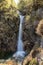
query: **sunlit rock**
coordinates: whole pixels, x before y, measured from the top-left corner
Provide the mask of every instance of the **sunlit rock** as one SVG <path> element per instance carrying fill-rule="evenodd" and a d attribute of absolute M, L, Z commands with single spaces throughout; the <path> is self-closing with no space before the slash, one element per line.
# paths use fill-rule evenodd
<path fill-rule="evenodd" d="M 33 0 L 27 0 L 23 1 L 25 0 L 20 0 L 20 3 L 18 5 L 18 9 L 24 14 L 29 13 L 31 11 L 33 3 Z"/>
<path fill-rule="evenodd" d="M 36 33 L 42 36 L 43 36 L 43 18 L 39 23 L 37 28 L 36 31 L 37 29 Z"/>

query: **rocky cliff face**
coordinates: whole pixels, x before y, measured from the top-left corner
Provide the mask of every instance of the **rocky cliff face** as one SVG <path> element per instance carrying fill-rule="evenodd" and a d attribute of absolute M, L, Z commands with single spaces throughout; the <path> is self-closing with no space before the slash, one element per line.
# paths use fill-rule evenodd
<path fill-rule="evenodd" d="M 9 51 L 15 52 L 16 50 L 16 44 L 17 42 L 16 43 L 17 38 L 18 28 L 19 23 L 17 22 L 19 22 L 19 18 L 17 13 L 15 12 L 17 11 L 16 8 L 15 8 L 11 5 L 10 4 L 7 8 L 7 4 L 8 5 L 6 1 L 2 0 L 4 1 L 0 2 L 0 55 L 3 55 L 1 56 L 0 57 L 0 58 L 4 57 L 4 56 L 6 52 L 11 52 Z M 6 2 L 6 6 L 5 4 Z"/>
<path fill-rule="evenodd" d="M 28 54 L 32 48 L 36 42 L 37 43 L 40 45 L 40 36 L 36 33 L 36 29 L 38 24 L 43 17 L 43 1 L 41 0 L 40 1 L 34 0 L 27 0 L 23 1 L 25 0 L 19 2 L 21 3 L 18 4 L 18 8 L 17 7 L 16 8 L 14 4 L 12 4 L 13 3 L 13 0 L 12 3 L 11 2 L 10 0 L 6 1 L 8 0 L 2 0 L 4 1 L 0 1 L 0 54 L 1 52 L 0 56 L 1 54 L 0 58 L 2 58 L 7 54 L 5 53 L 11 52 L 15 52 L 17 47 L 17 41 L 18 35 L 19 23 L 19 19 L 20 21 L 19 16 L 17 13 L 17 9 L 18 9 L 21 11 L 21 12 L 25 17 L 23 27 L 23 39 L 24 49 Z M 37 3 L 37 7 L 36 5 Z"/>

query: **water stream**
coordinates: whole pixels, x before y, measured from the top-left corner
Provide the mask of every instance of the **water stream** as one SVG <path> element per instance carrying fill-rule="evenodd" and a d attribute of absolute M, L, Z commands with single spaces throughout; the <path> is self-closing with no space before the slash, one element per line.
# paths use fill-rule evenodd
<path fill-rule="evenodd" d="M 17 50 L 15 54 L 12 56 L 14 57 L 20 61 L 24 58 L 25 54 L 23 46 L 22 35 L 23 29 L 22 28 L 24 20 L 24 16 L 22 15 L 21 14 L 18 10 L 17 14 L 18 12 L 20 20 L 19 31 L 17 44 Z"/>
<path fill-rule="evenodd" d="M 24 16 L 22 15 L 20 11 L 17 11 L 18 16 L 19 14 L 20 22 L 18 35 L 17 48 L 16 54 L 15 52 L 13 56 L 19 63 L 18 64 L 18 65 L 22 65 L 22 62 L 24 58 L 25 54 L 25 52 L 23 46 L 23 39 L 22 41 L 23 29 L 22 28 L 24 20 Z M 16 5 L 18 5 L 19 1 L 20 0 L 15 0 Z"/>
<path fill-rule="evenodd" d="M 24 51 L 23 48 L 23 43 L 22 38 L 22 34 L 23 28 L 22 30 L 22 25 L 24 21 L 22 20 L 24 20 L 24 16 L 20 15 L 19 14 L 20 19 L 20 23 L 19 30 L 18 40 L 17 51 Z"/>

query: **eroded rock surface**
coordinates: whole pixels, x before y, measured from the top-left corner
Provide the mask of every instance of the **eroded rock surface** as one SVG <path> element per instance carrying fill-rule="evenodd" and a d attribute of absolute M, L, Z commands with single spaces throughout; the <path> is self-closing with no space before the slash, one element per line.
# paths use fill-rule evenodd
<path fill-rule="evenodd" d="M 23 15 L 25 16 L 25 19 L 24 19 L 24 24 L 23 24 L 23 38 L 22 39 L 23 39 L 24 49 L 27 52 L 27 54 L 30 53 L 31 50 L 32 50 L 33 47 L 36 43 L 39 44 L 40 47 L 40 41 L 41 41 L 41 38 L 40 35 L 37 34 L 36 32 L 36 29 L 41 19 L 43 19 L 43 0 L 40 0 L 40 1 L 39 0 L 38 1 L 37 0 L 34 1 L 34 0 L 31 0 L 29 1 L 29 0 L 26 0 L 25 1 L 23 0 L 22 4 L 21 2 L 19 3 L 20 5 L 18 5 L 18 8 L 15 7 L 15 5 L 12 4 L 13 2 L 8 5 L 6 5 L 7 4 L 6 2 L 8 1 L 6 0 L 6 2 L 4 0 L 0 2 L 0 58 L 4 58 L 4 57 L 8 53 L 9 56 L 9 52 L 15 52 L 17 47 L 17 39 L 18 39 L 18 29 L 19 29 L 19 21 L 21 20 L 19 19 L 19 15 L 17 14 L 17 9 L 19 9 Z M 37 6 L 36 6 L 37 3 Z M 6 3 L 6 4 L 5 3 Z"/>

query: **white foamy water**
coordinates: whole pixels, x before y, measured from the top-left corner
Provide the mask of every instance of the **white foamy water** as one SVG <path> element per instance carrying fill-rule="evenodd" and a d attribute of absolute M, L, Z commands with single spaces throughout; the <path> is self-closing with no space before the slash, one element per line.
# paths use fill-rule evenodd
<path fill-rule="evenodd" d="M 18 10 L 17 13 L 19 15 L 20 19 L 19 31 L 17 44 L 17 50 L 15 54 L 12 56 L 16 58 L 15 59 L 21 60 L 20 61 L 24 58 L 25 54 L 23 47 L 22 34 L 23 30 L 22 27 L 24 20 L 24 16 L 22 15 L 21 14 Z M 17 6 L 20 1 L 21 0 L 19 0 L 14 0 L 16 4 Z M 21 65 L 21 64 L 22 63 L 18 64 Z"/>
<path fill-rule="evenodd" d="M 23 46 L 22 36 L 23 30 L 22 28 L 24 20 L 24 16 L 20 14 L 19 10 L 18 12 L 20 19 L 19 31 L 17 44 L 17 52 L 12 56 L 15 57 L 17 59 L 23 60 L 21 59 L 24 58 L 25 54 Z"/>
<path fill-rule="evenodd" d="M 23 48 L 22 36 L 22 30 L 23 32 L 22 26 L 24 18 L 24 16 L 20 15 L 19 14 L 20 18 L 20 22 L 19 31 L 18 40 L 17 51 L 24 51 Z"/>

